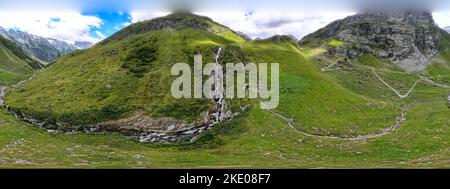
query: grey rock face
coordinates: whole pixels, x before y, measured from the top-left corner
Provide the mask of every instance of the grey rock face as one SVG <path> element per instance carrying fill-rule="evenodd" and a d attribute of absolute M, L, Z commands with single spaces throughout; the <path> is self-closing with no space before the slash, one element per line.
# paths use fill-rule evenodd
<path fill-rule="evenodd" d="M 336 55 L 352 59 L 358 58 L 364 53 L 370 53 L 380 58 L 388 59 L 395 63 L 406 71 L 411 72 L 424 70 L 431 62 L 431 60 L 439 51 L 438 45 L 441 39 L 442 30 L 436 26 L 430 12 L 405 12 L 385 13 L 374 12 L 359 14 L 332 23 L 311 36 L 329 39 L 336 39 L 347 43 L 337 47 L 331 47 L 326 54 L 331 56 Z"/>
<path fill-rule="evenodd" d="M 0 35 L 12 41 L 19 47 L 31 56 L 33 56 L 40 60 L 47 62 L 51 62 L 61 55 L 69 53 L 79 49 L 75 46 L 67 43 L 66 42 L 54 39 L 41 37 L 17 30 L 7 30 L 0 27 Z"/>

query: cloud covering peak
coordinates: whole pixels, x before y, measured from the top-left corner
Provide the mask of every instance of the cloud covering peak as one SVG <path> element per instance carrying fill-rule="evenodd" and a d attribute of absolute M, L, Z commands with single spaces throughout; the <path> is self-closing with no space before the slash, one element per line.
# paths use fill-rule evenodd
<path fill-rule="evenodd" d="M 218 0 L 214 1 L 202 0 L 154 0 L 150 1 L 134 0 L 81 0 L 77 1 L 69 0 L 15 0 L 13 1 L 0 1 L 0 26 L 8 28 L 17 28 L 32 34 L 55 38 L 69 42 L 80 41 L 96 42 L 132 23 L 165 15 L 175 11 L 189 11 L 209 17 L 237 31 L 243 32 L 254 38 L 266 38 L 274 35 L 287 34 L 300 38 L 322 27 L 335 20 L 340 19 L 355 13 L 371 10 L 428 10 L 433 12 L 437 22 L 442 27 L 450 26 L 450 14 L 450 1 L 446 0 L 322 0 L 318 1 L 302 0 L 293 1 L 289 0 Z"/>

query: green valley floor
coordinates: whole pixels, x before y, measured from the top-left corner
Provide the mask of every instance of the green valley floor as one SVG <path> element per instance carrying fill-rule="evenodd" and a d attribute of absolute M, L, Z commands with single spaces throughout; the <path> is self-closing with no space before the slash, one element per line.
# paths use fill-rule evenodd
<path fill-rule="evenodd" d="M 208 111 L 209 101 L 204 100 L 176 99 L 171 96 L 170 87 L 174 79 L 167 68 L 179 61 L 193 62 L 191 55 L 198 53 L 204 55 L 204 62 L 213 61 L 219 48 L 223 50 L 222 63 L 235 62 L 280 63 L 280 104 L 274 111 L 260 109 L 258 100 L 230 100 L 232 105 L 252 104 L 247 112 L 228 121 L 222 122 L 200 135 L 194 143 L 164 144 L 140 143 L 117 133 L 68 133 L 41 129 L 16 119 L 5 108 L 0 108 L 0 168 L 7 168 L 450 168 L 450 105 L 448 101 L 450 78 L 450 50 L 442 50 L 429 67 L 421 73 L 407 73 L 395 64 L 368 54 L 352 61 L 324 56 L 328 45 L 310 45 L 298 46 L 296 41 L 280 36 L 264 40 L 247 41 L 229 29 L 203 17 L 188 15 L 184 18 L 189 24 L 192 20 L 213 26 L 212 31 L 226 31 L 217 33 L 199 29 L 189 28 L 177 30 L 163 29 L 143 33 L 149 26 L 180 15 L 171 15 L 167 17 L 133 25 L 91 48 L 62 56 L 53 65 L 36 72 L 35 77 L 22 85 L 9 87 L 3 99 L 5 104 L 32 117 L 78 125 L 92 124 L 124 117 L 133 112 L 143 111 L 154 117 L 174 117 L 181 120 L 194 121 L 203 112 Z M 328 46 L 340 46 L 342 42 L 333 39 Z M 156 60 L 147 65 L 147 59 Z M 149 57 L 144 52 L 152 52 Z"/>
<path fill-rule="evenodd" d="M 244 123 L 242 127 L 234 127 L 232 121 L 217 127 L 209 132 L 214 138 L 212 142 L 189 145 L 160 146 L 136 142 L 118 134 L 104 133 L 70 133 L 48 132 L 17 120 L 4 110 L 0 110 L 0 168 L 60 168 L 64 167 L 77 168 L 437 168 L 450 168 L 450 124 L 445 115 L 448 106 L 440 99 L 414 103 L 406 113 L 406 120 L 399 130 L 383 137 L 368 140 L 348 141 L 341 141 L 304 135 L 293 130 L 284 120 L 268 111 L 252 108 L 247 116 L 238 119 Z"/>

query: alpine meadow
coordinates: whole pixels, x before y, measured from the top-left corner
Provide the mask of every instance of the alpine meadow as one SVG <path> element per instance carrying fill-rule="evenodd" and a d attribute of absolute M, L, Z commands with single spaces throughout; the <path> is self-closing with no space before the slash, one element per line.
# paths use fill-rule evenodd
<path fill-rule="evenodd" d="M 450 48 L 450 34 L 436 25 L 432 12 L 425 10 L 403 10 L 394 12 L 372 11 L 361 11 L 344 19 L 336 20 L 299 40 L 289 34 L 263 38 L 251 38 L 206 16 L 202 16 L 186 11 L 176 11 L 165 16 L 134 22 L 87 48 L 73 48 L 54 59 L 45 61 L 28 52 L 10 38 L 0 36 L 0 168 L 450 168 Z M 173 95 L 171 86 L 177 78 L 172 72 L 173 66 L 182 61 L 191 70 L 195 69 L 195 58 L 200 54 L 202 61 L 220 67 L 223 75 L 227 75 L 227 63 L 242 63 L 245 68 L 267 66 L 268 89 L 274 90 L 279 80 L 279 102 L 275 108 L 261 108 L 261 103 L 271 100 L 259 97 L 228 98 L 220 97 L 180 98 Z M 278 63 L 280 74 L 276 74 L 270 63 Z M 252 80 L 251 73 L 241 77 L 241 81 Z M 266 75 L 257 70 L 258 79 Z M 262 91 L 260 84 L 255 91 Z M 199 81 L 207 82 L 206 76 Z M 247 86 L 246 94 L 252 90 Z"/>

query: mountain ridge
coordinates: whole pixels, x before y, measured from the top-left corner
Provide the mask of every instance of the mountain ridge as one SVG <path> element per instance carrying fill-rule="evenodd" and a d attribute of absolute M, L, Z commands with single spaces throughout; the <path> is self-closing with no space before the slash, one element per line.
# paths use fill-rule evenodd
<path fill-rule="evenodd" d="M 176 12 L 165 16 L 156 18 L 149 20 L 139 22 L 132 24 L 121 30 L 109 37 L 100 42 L 99 44 L 104 44 L 110 41 L 119 40 L 130 35 L 134 35 L 141 34 L 154 30 L 166 29 L 171 30 L 176 30 L 186 28 L 193 28 L 207 31 L 219 34 L 231 33 L 232 35 L 239 36 L 240 40 L 244 40 L 248 39 L 248 37 L 227 27 L 216 22 L 210 18 L 205 16 L 196 15 L 191 13 L 185 12 Z"/>
<path fill-rule="evenodd" d="M 87 50 L 74 52 L 63 56 L 24 85 L 10 90 L 5 99 L 10 111 L 29 120 L 40 120 L 36 123 L 45 129 L 75 129 L 101 131 L 105 130 L 122 132 L 152 142 L 168 142 L 165 138 L 169 133 L 173 134 L 191 124 L 197 129 L 214 121 L 214 116 L 223 105 L 209 99 L 174 99 L 170 92 L 170 86 L 174 79 L 170 72 L 170 66 L 179 62 L 186 62 L 193 66 L 193 56 L 201 53 L 204 62 L 214 62 L 221 64 L 232 62 L 278 62 L 280 66 L 280 106 L 272 112 L 266 112 L 269 116 L 284 115 L 289 121 L 290 127 L 313 136 L 327 136 L 331 138 L 353 138 L 357 136 L 379 136 L 379 131 L 388 128 L 397 117 L 405 111 L 403 102 L 420 98 L 423 93 L 423 86 L 415 87 L 420 82 L 415 74 L 409 74 L 399 70 L 387 61 L 370 56 L 363 56 L 354 64 L 334 64 L 335 59 L 322 59 L 321 54 L 323 45 L 330 49 L 343 46 L 349 43 L 328 38 L 311 38 L 318 41 L 309 41 L 300 48 L 290 36 L 277 36 L 264 40 L 245 40 L 234 32 L 213 23 L 208 18 L 188 15 L 182 18 L 178 14 L 134 24 Z M 232 99 L 227 102 L 224 115 L 232 115 L 260 101 L 248 99 Z M 260 119 L 259 108 L 249 108 L 248 119 Z M 397 94 L 392 92 L 391 88 L 401 95 L 407 89 L 407 95 L 400 100 Z M 233 126 L 241 126 L 243 122 L 232 119 Z M 441 93 L 441 90 L 430 90 L 429 96 Z M 188 130 L 200 135 L 206 129 L 202 130 Z M 331 69 L 320 69 L 321 65 Z M 302 124 L 293 124 L 295 120 Z M 305 45 L 314 46 L 308 49 Z M 410 90 L 410 84 L 415 86 Z"/>
<path fill-rule="evenodd" d="M 43 65 L 37 60 L 27 55 L 22 49 L 18 47 L 11 41 L 7 39 L 0 35 L 0 84 L 9 84 L 18 82 L 25 79 L 29 76 L 35 71 L 39 69 L 43 68 Z"/>
<path fill-rule="evenodd" d="M 50 63 L 56 60 L 60 56 L 74 51 L 78 49 L 83 49 L 80 47 L 86 47 L 91 46 L 86 43 L 78 42 L 82 46 L 77 46 L 60 40 L 51 38 L 47 38 L 31 34 L 19 30 L 13 29 L 7 29 L 0 27 L 0 35 L 12 41 L 30 55 L 35 57 L 40 60 L 44 62 Z"/>
<path fill-rule="evenodd" d="M 299 43 L 301 45 L 311 45 L 315 46 L 324 45 L 329 42 L 335 40 L 343 42 L 338 45 L 328 48 L 327 53 L 330 57 L 335 56 L 351 59 L 359 58 L 365 53 L 369 53 L 381 58 L 390 60 L 404 69 L 409 72 L 423 71 L 427 66 L 431 64 L 431 60 L 441 51 L 445 48 L 440 44 L 445 44 L 450 35 L 436 25 L 430 12 L 418 12 L 403 11 L 394 13 L 376 12 L 370 12 L 357 14 L 331 23 L 325 27 L 303 38 Z M 316 39 L 322 39 L 325 41 L 319 41 Z"/>

